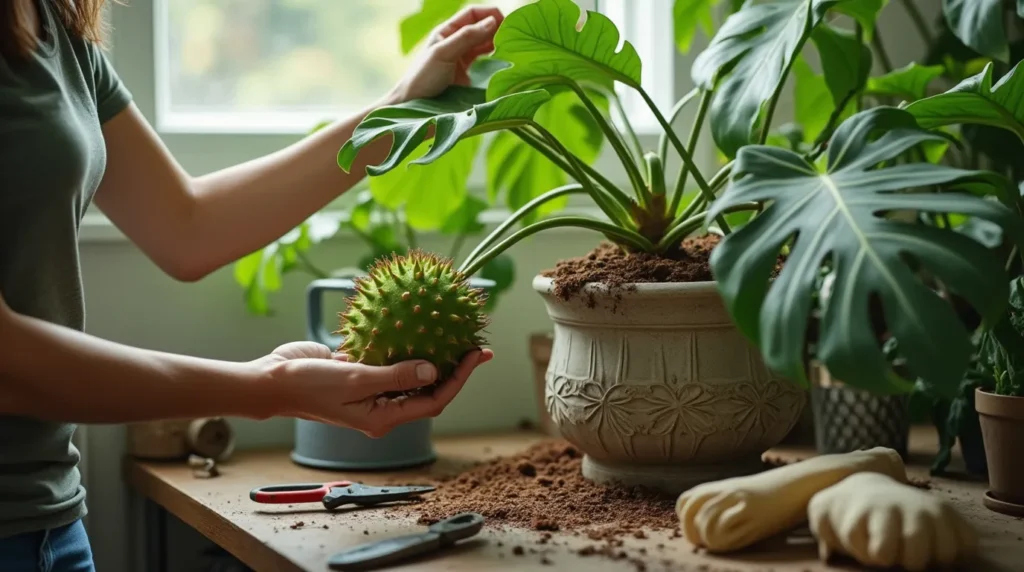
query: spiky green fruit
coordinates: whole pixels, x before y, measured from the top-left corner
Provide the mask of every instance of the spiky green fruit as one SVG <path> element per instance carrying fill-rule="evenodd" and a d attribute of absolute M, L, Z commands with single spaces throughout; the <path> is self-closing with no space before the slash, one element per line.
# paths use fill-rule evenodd
<path fill-rule="evenodd" d="M 366 276 L 356 280 L 356 294 L 348 299 L 348 309 L 340 314 L 343 343 L 338 349 L 346 353 L 350 361 L 373 365 L 388 365 L 402 361 L 416 359 L 426 360 L 438 367 L 440 380 L 448 379 L 465 353 L 487 343 L 480 334 L 489 321 L 483 310 L 486 295 L 482 290 L 470 287 L 465 276 L 453 268 L 451 260 L 416 250 L 404 256 L 397 255 L 377 261 Z"/>

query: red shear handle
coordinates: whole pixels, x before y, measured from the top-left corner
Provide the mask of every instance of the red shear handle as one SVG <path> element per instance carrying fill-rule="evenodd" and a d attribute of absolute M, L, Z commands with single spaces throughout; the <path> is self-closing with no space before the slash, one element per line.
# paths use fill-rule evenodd
<path fill-rule="evenodd" d="M 353 483 L 346 481 L 341 482 L 293 484 L 267 486 L 254 489 L 250 492 L 250 499 L 258 503 L 273 504 L 302 503 L 311 502 L 321 502 L 332 487 L 348 487 Z"/>

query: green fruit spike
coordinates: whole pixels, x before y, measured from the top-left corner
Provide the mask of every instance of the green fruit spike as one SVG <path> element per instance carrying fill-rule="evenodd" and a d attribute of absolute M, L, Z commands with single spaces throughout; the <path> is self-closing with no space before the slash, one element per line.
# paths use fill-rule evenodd
<path fill-rule="evenodd" d="M 441 381 L 451 376 L 462 357 L 468 352 L 487 343 L 480 334 L 489 322 L 484 312 L 485 292 L 469 286 L 465 277 L 453 268 L 452 261 L 417 249 L 403 256 L 396 255 L 377 260 L 367 276 L 356 280 L 356 294 L 349 298 L 346 312 L 339 314 L 342 326 L 338 332 L 345 339 L 338 349 L 348 355 L 349 361 L 372 365 L 388 365 L 406 360 L 419 359 L 426 360 L 438 366 Z"/>

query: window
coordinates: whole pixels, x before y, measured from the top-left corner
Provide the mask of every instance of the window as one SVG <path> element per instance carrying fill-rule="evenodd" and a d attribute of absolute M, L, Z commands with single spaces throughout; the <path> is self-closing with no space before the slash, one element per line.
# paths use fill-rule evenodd
<path fill-rule="evenodd" d="M 156 0 L 155 19 L 156 98 L 158 127 L 165 132 L 304 132 L 320 121 L 354 112 L 371 104 L 397 82 L 416 54 L 402 54 L 398 25 L 401 18 L 420 9 L 420 0 Z M 488 0 L 482 3 L 497 6 L 507 13 L 530 0 Z"/>
<path fill-rule="evenodd" d="M 155 115 L 157 128 L 163 133 L 303 133 L 320 121 L 353 112 L 367 106 L 398 81 L 414 56 L 401 53 L 398 25 L 401 18 L 419 10 L 422 0 L 154 0 L 154 47 Z M 672 105 L 673 67 L 671 44 L 671 0 L 575 0 L 583 9 L 599 9 L 613 19 L 644 59 L 644 84 L 659 106 L 667 110 Z M 640 119 L 638 128 L 657 127 L 644 101 L 630 92 L 623 95 L 627 113 Z M 533 0 L 484 0 L 507 13 Z"/>

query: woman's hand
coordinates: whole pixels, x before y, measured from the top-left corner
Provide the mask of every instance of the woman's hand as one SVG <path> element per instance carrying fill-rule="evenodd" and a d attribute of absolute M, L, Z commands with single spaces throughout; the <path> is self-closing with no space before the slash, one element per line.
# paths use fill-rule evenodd
<path fill-rule="evenodd" d="M 373 437 L 384 436 L 396 426 L 421 418 L 438 416 L 459 392 L 477 366 L 490 360 L 494 356 L 490 350 L 475 350 L 466 355 L 451 378 L 438 386 L 432 394 L 394 399 L 377 399 L 380 393 L 406 391 L 434 383 L 437 378 L 437 369 L 426 361 L 411 360 L 388 366 L 371 366 L 347 362 L 344 354 L 332 353 L 326 345 L 310 342 L 295 342 L 280 346 L 271 354 L 256 361 L 261 370 L 268 373 L 272 384 L 281 385 L 274 394 L 288 396 L 287 415 L 353 428 Z"/>
<path fill-rule="evenodd" d="M 464 9 L 447 21 L 435 28 L 428 37 L 426 45 L 415 62 L 394 90 L 390 99 L 397 104 L 414 99 L 434 97 L 451 85 L 469 85 L 468 69 L 476 58 L 494 50 L 493 37 L 503 18 L 501 11 L 493 7 L 470 6 Z"/>

